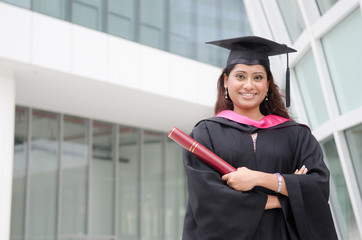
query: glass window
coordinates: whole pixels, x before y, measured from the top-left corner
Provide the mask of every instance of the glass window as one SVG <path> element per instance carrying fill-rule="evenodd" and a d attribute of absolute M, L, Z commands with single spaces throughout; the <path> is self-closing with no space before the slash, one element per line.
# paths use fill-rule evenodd
<path fill-rule="evenodd" d="M 362 143 L 362 125 L 359 125 L 355 127 L 347 130 L 345 132 L 348 144 L 349 149 L 351 156 L 355 172 L 355 174 L 357 177 L 358 182 L 360 191 L 360 194 L 362 194 L 362 174 L 361 176 L 362 168 L 362 147 L 361 149 Z"/>
<path fill-rule="evenodd" d="M 3 0 L 1 1 L 5 2 L 18 6 L 29 9 L 31 8 L 31 0 Z"/>
<path fill-rule="evenodd" d="M 24 240 L 24 231 L 25 209 L 26 192 L 27 160 L 28 134 L 28 109 L 20 107 L 16 107 L 15 117 L 14 152 L 13 180 L 12 191 L 11 219 L 10 240 Z"/>
<path fill-rule="evenodd" d="M 283 0 L 277 0 L 284 22 L 289 33 L 289 35 L 292 41 L 295 42 L 305 28 L 305 26 L 299 6 L 297 1 Z"/>
<path fill-rule="evenodd" d="M 327 164 L 330 170 L 330 185 L 331 189 L 330 193 L 330 197 L 332 204 L 332 208 L 337 226 L 341 235 L 342 239 L 359 239 L 359 234 L 354 213 L 351 204 L 345 180 L 337 150 L 334 139 L 332 138 L 327 140 L 322 143 L 322 148 L 324 152 L 326 164 Z"/>
<path fill-rule="evenodd" d="M 91 183 L 90 220 L 90 225 L 89 232 L 93 235 L 114 235 L 114 201 L 115 181 L 114 172 L 115 174 L 114 165 L 114 137 L 112 124 L 96 121 L 93 122 L 92 153 L 92 159 L 90 185 Z"/>
<path fill-rule="evenodd" d="M 167 35 L 166 34 L 167 19 L 166 18 L 168 9 L 165 7 L 167 6 L 165 0 L 141 0 L 140 7 L 140 43 L 153 47 L 161 49 L 167 49 L 166 42 L 165 40 Z"/>
<path fill-rule="evenodd" d="M 322 90 L 316 68 L 315 63 L 312 52 L 310 50 L 297 64 L 294 69 L 296 74 L 299 87 L 302 94 L 303 99 L 307 112 L 311 127 L 316 128 L 328 120 L 328 114 L 323 96 Z"/>
<path fill-rule="evenodd" d="M 118 225 L 119 239 L 135 240 L 139 239 L 139 205 L 140 201 L 139 197 L 140 175 L 139 153 L 140 149 L 139 138 L 139 132 L 135 129 L 122 126 L 118 128 L 119 136 L 119 143 L 118 148 L 119 152 L 118 165 L 119 180 L 118 178 L 119 188 L 118 186 L 119 193 L 118 202 L 119 206 L 118 219 Z"/>
<path fill-rule="evenodd" d="M 53 113 L 46 112 L 38 110 L 33 110 L 32 115 L 31 130 L 32 134 L 31 139 L 30 162 L 29 165 L 30 179 L 28 219 L 28 239 L 47 239 L 51 240 L 56 238 L 57 201 L 58 171 L 59 139 L 59 130 L 58 115 Z"/>
<path fill-rule="evenodd" d="M 170 139 L 168 139 L 166 143 L 166 152 L 165 163 L 166 167 L 165 171 L 166 177 L 166 187 L 165 185 L 166 192 L 165 223 L 166 235 L 165 239 L 170 240 L 177 240 L 182 238 L 182 232 L 185 212 L 186 200 L 186 183 L 183 164 L 182 155 L 182 148 L 177 144 Z"/>
<path fill-rule="evenodd" d="M 33 7 L 32 5 L 33 10 L 47 15 L 66 20 L 70 20 L 70 0 L 33 0 Z"/>
<path fill-rule="evenodd" d="M 194 0 L 186 0 L 182 1 L 174 0 L 170 0 L 170 34 L 169 38 L 170 44 L 170 51 L 177 54 L 187 57 L 194 58 L 196 57 L 196 17 L 195 12 L 196 4 Z"/>
<path fill-rule="evenodd" d="M 145 131 L 144 134 L 143 153 L 144 157 L 143 168 L 143 208 L 142 206 L 143 214 L 142 235 L 144 239 L 151 240 L 156 240 L 163 239 L 163 168 L 163 164 L 162 135 L 158 133 L 149 131 Z"/>
<path fill-rule="evenodd" d="M 339 1 L 337 0 L 316 0 L 317 5 L 320 13 L 322 15 L 337 2 Z"/>
<path fill-rule="evenodd" d="M 65 115 L 64 119 L 62 153 L 62 158 L 61 162 L 62 170 L 62 190 L 61 194 L 62 198 L 61 205 L 61 234 L 77 234 L 82 235 L 86 234 L 87 204 L 87 195 L 88 159 L 88 127 L 87 120 L 84 119 Z"/>
<path fill-rule="evenodd" d="M 220 8 L 220 1 L 214 0 L 198 0 L 197 3 L 197 59 L 203 62 L 215 65 L 221 65 L 221 53 L 220 48 L 204 43 L 210 41 L 217 40 L 222 38 L 221 33 Z"/>
<path fill-rule="evenodd" d="M 109 0 L 108 5 L 109 3 L 108 12 L 108 32 L 111 34 L 134 41 L 138 40 L 137 37 L 137 31 L 138 8 L 137 1 L 129 0 Z"/>
<path fill-rule="evenodd" d="M 90 28 L 97 30 L 103 31 L 107 31 L 106 14 L 106 1 L 102 0 L 72 0 L 72 22 Z"/>
<path fill-rule="evenodd" d="M 360 90 L 362 87 L 362 82 L 358 71 L 361 67 L 360 62 L 360 57 L 362 54 L 361 40 L 362 42 L 362 18 L 361 11 L 359 8 L 352 13 L 348 17 L 322 38 L 322 42 L 329 69 L 330 75 L 332 79 L 339 106 L 342 113 L 347 112 L 361 106 L 362 104 L 362 99 L 360 96 Z"/>

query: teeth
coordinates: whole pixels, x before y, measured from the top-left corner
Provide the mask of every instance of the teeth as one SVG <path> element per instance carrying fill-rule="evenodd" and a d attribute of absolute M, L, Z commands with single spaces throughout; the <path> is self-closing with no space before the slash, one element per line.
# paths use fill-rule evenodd
<path fill-rule="evenodd" d="M 244 93 L 241 95 L 250 96 L 254 96 L 256 94 L 250 94 Z"/>

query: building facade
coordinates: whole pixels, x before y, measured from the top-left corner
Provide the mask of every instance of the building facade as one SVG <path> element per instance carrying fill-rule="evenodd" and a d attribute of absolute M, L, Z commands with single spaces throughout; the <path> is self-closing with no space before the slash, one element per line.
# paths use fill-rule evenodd
<path fill-rule="evenodd" d="M 201 119 L 212 116 L 216 93 L 216 81 L 226 61 L 227 52 L 212 46 L 204 45 L 206 41 L 253 34 L 283 42 L 299 51 L 290 55 L 292 102 L 291 112 L 299 122 L 308 124 L 324 150 L 325 160 L 331 171 L 331 208 L 340 239 L 362 239 L 362 178 L 359 173 L 362 169 L 362 103 L 358 90 L 361 85 L 358 57 L 362 52 L 362 0 L 230 0 L 226 1 L 208 0 L 135 0 L 1 0 L 0 5 L 0 94 L 1 149 L 0 190 L 3 195 L 0 205 L 0 235 L 13 240 L 51 239 L 68 240 L 74 239 L 167 240 L 180 239 L 187 197 L 182 162 L 181 148 L 167 138 L 167 133 L 174 125 L 187 132 Z M 284 56 L 271 58 L 273 73 L 283 92 L 285 60 Z"/>

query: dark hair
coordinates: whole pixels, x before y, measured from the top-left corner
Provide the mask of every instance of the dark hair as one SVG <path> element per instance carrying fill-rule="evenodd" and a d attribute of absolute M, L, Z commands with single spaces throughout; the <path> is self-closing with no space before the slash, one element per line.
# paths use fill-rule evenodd
<path fill-rule="evenodd" d="M 286 118 L 290 118 L 288 111 L 285 106 L 284 102 L 279 92 L 279 87 L 275 84 L 273 76 L 268 65 L 263 65 L 267 74 L 267 78 L 269 82 L 268 97 L 268 101 L 263 100 L 260 105 L 260 110 L 262 114 L 266 116 L 266 115 L 273 114 Z M 237 64 L 233 64 L 228 66 L 224 68 L 218 80 L 217 86 L 217 90 L 218 90 L 216 103 L 214 109 L 215 114 L 216 114 L 224 110 L 233 110 L 233 103 L 229 97 L 225 98 L 224 77 L 224 73 L 227 77 L 236 65 Z"/>

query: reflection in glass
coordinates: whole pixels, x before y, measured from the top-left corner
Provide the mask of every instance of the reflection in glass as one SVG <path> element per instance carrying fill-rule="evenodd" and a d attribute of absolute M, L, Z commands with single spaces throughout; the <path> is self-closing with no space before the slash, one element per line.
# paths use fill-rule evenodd
<path fill-rule="evenodd" d="M 119 211 L 118 216 L 118 227 L 119 239 L 135 240 L 139 239 L 139 192 L 140 180 L 139 149 L 139 132 L 135 129 L 122 126 L 118 128 L 119 134 L 119 144 L 118 148 L 119 152 L 119 156 L 118 161 L 119 165 L 118 169 L 119 177 L 119 184 L 118 188 L 119 192 L 119 198 L 118 207 Z"/>
<path fill-rule="evenodd" d="M 361 149 L 362 143 L 362 125 L 359 125 L 355 127 L 347 130 L 345 132 L 351 157 L 352 159 L 353 165 L 359 186 L 360 192 L 361 195 L 362 193 L 362 174 L 361 176 L 362 170 L 362 147 Z"/>
<path fill-rule="evenodd" d="M 360 61 L 360 57 L 362 54 L 361 39 L 362 41 L 362 18 L 361 11 L 359 8 L 350 14 L 337 26 L 322 38 L 322 42 L 329 69 L 330 75 L 332 79 L 339 106 L 342 113 L 345 113 L 362 105 L 362 99 L 360 96 L 360 90 L 362 87 L 362 82 L 360 76 L 352 69 L 360 69 L 361 66 Z"/>
<path fill-rule="evenodd" d="M 182 156 L 182 148 L 177 144 L 170 139 L 168 139 L 166 143 L 165 169 L 166 179 L 166 190 L 165 225 L 166 235 L 165 239 L 170 240 L 176 240 L 181 239 L 182 235 L 183 224 L 185 211 L 186 201 L 186 185 Z"/>
<path fill-rule="evenodd" d="M 151 1 L 140 1 L 140 43 L 153 47 L 161 49 L 167 49 L 166 38 L 166 31 L 167 27 L 166 23 L 168 23 L 166 17 L 166 12 L 169 11 L 165 9 L 167 5 L 165 0 L 153 0 Z"/>
<path fill-rule="evenodd" d="M 181 1 L 175 0 L 170 0 L 170 34 L 169 38 L 170 44 L 170 52 L 172 52 L 186 57 L 195 58 L 196 56 L 196 15 L 195 10 L 196 4 L 194 0 L 185 0 Z"/>
<path fill-rule="evenodd" d="M 30 169 L 30 186 L 29 193 L 28 240 L 47 239 L 51 240 L 56 238 L 57 196 L 58 161 L 59 143 L 59 133 L 58 115 L 51 113 L 37 110 L 33 110 L 32 117 L 31 128 L 32 134 L 31 138 L 30 161 L 29 165 Z"/>
<path fill-rule="evenodd" d="M 24 240 L 25 207 L 26 193 L 26 179 L 27 157 L 28 133 L 28 109 L 20 107 L 16 107 L 15 117 L 14 156 L 13 177 L 12 194 L 11 217 L 11 221 L 10 240 Z"/>
<path fill-rule="evenodd" d="M 316 128 L 328 120 L 328 113 L 326 109 L 326 105 L 323 96 L 322 90 L 316 68 L 314 59 L 311 51 L 309 51 L 298 63 L 295 67 L 295 72 L 297 77 L 298 83 L 303 99 L 307 112 L 311 127 L 314 129 Z"/>
<path fill-rule="evenodd" d="M 83 235 L 86 234 L 87 202 L 87 193 L 88 149 L 88 138 L 87 134 L 88 128 L 87 121 L 84 119 L 71 116 L 64 116 L 62 155 L 62 190 L 61 194 L 62 198 L 61 211 L 62 220 L 61 225 L 61 234 L 79 234 Z"/>
<path fill-rule="evenodd" d="M 1 1 L 5 2 L 21 7 L 29 9 L 31 8 L 31 0 L 3 0 Z"/>
<path fill-rule="evenodd" d="M 143 205 L 142 209 L 143 211 L 142 236 L 148 240 L 156 240 L 163 239 L 163 178 L 162 135 L 158 133 L 149 131 L 144 131 L 144 152 L 143 175 Z"/>
<path fill-rule="evenodd" d="M 90 28 L 97 30 L 103 31 L 107 31 L 106 10 L 106 1 L 102 0 L 72 0 L 72 19 L 74 23 Z"/>
<path fill-rule="evenodd" d="M 65 20 L 70 20 L 70 1 L 72 0 L 32 0 L 32 6 L 33 10 L 47 15 Z"/>
<path fill-rule="evenodd" d="M 336 223 L 338 227 L 340 233 L 343 239 L 359 239 L 359 234 L 354 213 L 351 204 L 345 180 L 337 150 L 334 139 L 332 138 L 322 143 L 322 148 L 324 152 L 325 158 L 326 163 L 331 173 L 330 182 L 331 191 L 330 192 L 330 196 L 331 200 Z"/>
<path fill-rule="evenodd" d="M 114 141 L 113 127 L 112 124 L 96 121 L 93 122 L 92 143 L 92 164 L 91 169 L 92 169 L 90 182 L 91 186 L 90 217 L 90 225 L 89 232 L 93 235 L 114 235 L 114 189 L 115 184 L 114 169 L 114 149 L 113 145 Z"/>
<path fill-rule="evenodd" d="M 316 0 L 317 5 L 320 13 L 322 15 L 327 12 L 327 10 L 333 6 L 334 4 L 338 2 L 338 0 Z"/>
<path fill-rule="evenodd" d="M 284 24 L 286 25 L 289 35 L 292 41 L 295 42 L 303 31 L 304 31 L 305 27 L 305 26 L 299 6 L 297 1 L 283 0 L 277 0 L 280 10 L 284 20 Z"/>
<path fill-rule="evenodd" d="M 129 0 L 108 0 L 108 33 L 124 38 L 131 40 L 136 41 L 137 25 L 136 27 L 138 16 L 136 15 L 137 11 L 137 4 L 136 6 L 137 1 Z"/>

